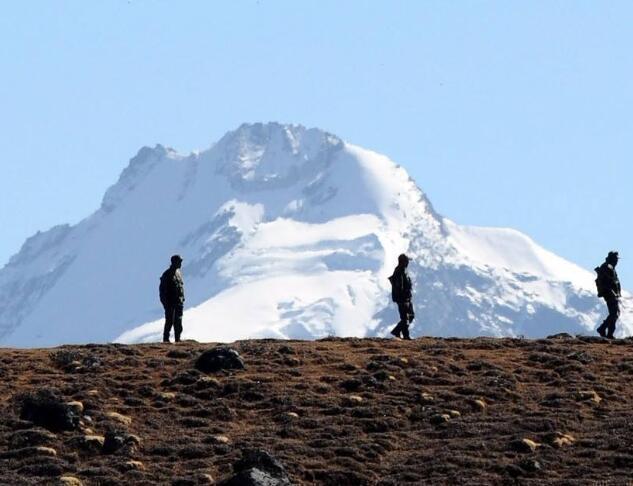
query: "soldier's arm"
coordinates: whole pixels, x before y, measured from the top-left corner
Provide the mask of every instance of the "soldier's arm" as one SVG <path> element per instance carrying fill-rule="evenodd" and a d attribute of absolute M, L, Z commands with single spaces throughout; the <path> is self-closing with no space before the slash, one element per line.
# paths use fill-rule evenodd
<path fill-rule="evenodd" d="M 618 297 L 620 294 L 619 283 L 615 271 L 610 265 L 605 273 L 606 275 L 606 282 L 609 289 L 613 294 L 614 296 Z"/>

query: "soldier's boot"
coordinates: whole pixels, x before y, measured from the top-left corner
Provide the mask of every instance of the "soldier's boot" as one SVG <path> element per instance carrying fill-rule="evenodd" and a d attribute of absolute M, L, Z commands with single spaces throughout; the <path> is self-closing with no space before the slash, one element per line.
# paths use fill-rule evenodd
<path fill-rule="evenodd" d="M 408 325 L 404 324 L 402 332 L 404 341 L 405 340 L 411 340 L 411 338 L 409 332 Z"/>
<path fill-rule="evenodd" d="M 398 323 L 390 332 L 393 336 L 399 339 L 401 338 L 401 332 L 402 322 L 398 322 Z"/>
<path fill-rule="evenodd" d="M 605 336 L 606 338 L 605 329 L 604 323 L 598 327 L 597 331 L 600 336 L 604 338 Z"/>
<path fill-rule="evenodd" d="M 607 336 L 606 334 L 607 339 L 615 339 L 614 335 L 615 329 L 615 323 L 612 324 L 607 327 Z"/>

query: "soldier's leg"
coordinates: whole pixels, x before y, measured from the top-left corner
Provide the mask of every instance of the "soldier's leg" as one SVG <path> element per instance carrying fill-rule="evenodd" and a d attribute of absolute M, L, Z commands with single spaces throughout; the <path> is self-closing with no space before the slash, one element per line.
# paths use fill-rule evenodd
<path fill-rule="evenodd" d="M 407 302 L 404 307 L 404 320 L 402 320 L 403 324 L 402 329 L 403 339 L 410 340 L 409 328 L 409 324 L 412 320 L 412 316 L 413 312 L 412 310 L 412 306 L 410 302 Z"/>
<path fill-rule="evenodd" d="M 400 334 L 401 336 L 402 321 L 399 321 L 393 329 L 392 328 L 391 334 L 395 336 L 396 337 L 401 337 Z"/>
<path fill-rule="evenodd" d="M 606 337 L 606 331 L 608 324 L 608 316 L 606 317 L 596 331 L 601 335 L 599 336 Z M 607 306 L 608 310 L 609 308 L 609 300 L 605 298 L 605 302 Z M 609 313 L 610 315 L 610 311 L 608 311 Z"/>
<path fill-rule="evenodd" d="M 405 303 L 397 302 L 400 320 L 393 330 L 392 329 L 391 334 L 397 337 L 400 337 L 400 335 L 403 331 L 403 326 L 406 326 L 407 317 L 407 313 Z"/>
<path fill-rule="evenodd" d="M 176 306 L 174 316 L 174 327 L 175 341 L 180 343 L 181 334 L 183 329 L 182 325 L 183 309 L 183 305 L 178 305 L 180 306 Z"/>
<path fill-rule="evenodd" d="M 410 340 L 409 327 L 409 325 L 407 321 L 404 321 L 402 327 L 402 333 L 403 339 L 408 340 Z"/>
<path fill-rule="evenodd" d="M 618 299 L 610 299 L 607 302 L 609 313 L 608 317 L 605 321 L 607 324 L 607 338 L 613 338 L 615 330 L 616 324 L 620 314 L 619 307 L 619 303 Z"/>
<path fill-rule="evenodd" d="M 165 321 L 163 337 L 163 342 L 169 342 L 169 338 L 172 326 L 174 322 L 174 318 L 175 310 L 173 306 L 167 305 L 165 308 Z"/>

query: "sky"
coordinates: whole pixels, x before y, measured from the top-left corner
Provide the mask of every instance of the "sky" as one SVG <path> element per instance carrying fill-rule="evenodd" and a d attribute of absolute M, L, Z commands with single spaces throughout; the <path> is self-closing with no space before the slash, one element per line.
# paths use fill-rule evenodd
<path fill-rule="evenodd" d="M 160 143 L 183 152 L 206 148 L 243 122 L 276 121 L 326 129 L 347 141 L 385 154 L 407 169 L 439 213 L 460 224 L 512 227 L 528 234 L 546 248 L 589 269 L 602 262 L 608 250 L 618 249 L 623 257 L 618 268 L 624 287 L 633 288 L 632 224 L 633 192 L 628 186 L 632 180 L 633 110 L 633 3 L 622 1 L 426 1 L 236 0 L 226 1 L 110 0 L 101 2 L 32 0 L 4 3 L 0 19 L 0 222 L 0 266 L 7 262 L 28 236 L 61 223 L 76 223 L 98 208 L 103 194 L 142 146 Z"/>

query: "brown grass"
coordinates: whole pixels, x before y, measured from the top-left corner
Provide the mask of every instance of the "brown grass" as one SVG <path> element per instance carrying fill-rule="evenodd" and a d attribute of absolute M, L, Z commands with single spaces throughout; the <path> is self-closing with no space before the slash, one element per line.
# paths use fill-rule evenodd
<path fill-rule="evenodd" d="M 626 484 L 633 476 L 633 340 L 609 342 L 598 339 L 419 339 L 412 341 L 337 338 L 311 342 L 259 340 L 237 342 L 231 345 L 244 359 L 246 370 L 204 375 L 192 365 L 201 352 L 215 345 L 190 342 L 178 344 L 68 346 L 56 349 L 0 350 L 1 396 L 0 445 L 0 484 L 56 484 L 60 475 L 71 475 L 86 484 L 210 484 L 209 475 L 219 480 L 229 475 L 244 449 L 266 449 L 284 465 L 293 483 L 342 485 L 463 484 Z M 33 425 L 19 419 L 17 394 L 52 386 L 66 399 L 84 403 L 83 429 L 58 433 L 44 444 L 56 450 L 55 458 L 36 451 L 21 457 L 9 457 L 16 431 L 32 429 Z M 110 455 L 78 444 L 87 427 L 89 434 L 103 436 L 110 428 L 140 437 L 140 447 L 129 447 Z M 107 413 L 116 412 L 132 419 L 131 424 L 120 423 Z M 521 439 L 528 439 L 538 444 L 533 452 Z"/>

